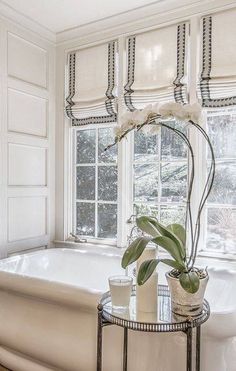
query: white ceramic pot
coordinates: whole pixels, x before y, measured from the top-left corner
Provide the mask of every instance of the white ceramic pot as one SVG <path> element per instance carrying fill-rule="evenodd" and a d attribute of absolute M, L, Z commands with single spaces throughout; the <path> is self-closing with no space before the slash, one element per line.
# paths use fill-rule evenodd
<path fill-rule="evenodd" d="M 170 272 L 166 273 L 166 277 L 168 284 L 170 292 L 172 305 L 172 312 L 173 312 L 179 315 L 188 316 L 195 316 L 201 313 L 203 306 L 203 302 L 206 288 L 207 284 L 209 278 L 208 275 L 204 278 L 200 278 L 200 284 L 199 288 L 197 292 L 193 294 L 186 292 L 182 287 L 178 278 L 171 277 Z"/>

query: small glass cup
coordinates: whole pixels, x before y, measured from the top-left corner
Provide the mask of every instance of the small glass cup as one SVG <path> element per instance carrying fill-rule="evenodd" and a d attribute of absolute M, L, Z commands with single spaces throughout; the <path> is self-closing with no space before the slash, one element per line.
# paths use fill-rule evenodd
<path fill-rule="evenodd" d="M 113 276 L 109 278 L 109 283 L 111 296 L 112 306 L 116 311 L 121 311 L 126 310 L 129 306 L 132 289 L 133 280 L 132 277 L 126 276 L 122 275 L 124 276 Z"/>

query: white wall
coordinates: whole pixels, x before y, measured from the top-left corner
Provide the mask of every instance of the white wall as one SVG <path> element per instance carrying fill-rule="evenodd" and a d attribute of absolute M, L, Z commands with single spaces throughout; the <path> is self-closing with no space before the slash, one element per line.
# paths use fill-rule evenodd
<path fill-rule="evenodd" d="M 0 163 L 0 258 L 12 253 L 21 250 L 49 245 L 54 240 L 55 226 L 54 200 L 55 196 L 55 164 L 54 160 L 55 144 L 55 50 L 54 44 L 14 23 L 2 18 L 0 22 L 0 144 L 1 151 Z"/>

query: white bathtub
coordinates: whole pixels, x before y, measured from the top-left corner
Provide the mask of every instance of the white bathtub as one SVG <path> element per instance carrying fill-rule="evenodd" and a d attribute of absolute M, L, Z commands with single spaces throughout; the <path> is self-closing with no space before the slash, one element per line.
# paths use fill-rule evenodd
<path fill-rule="evenodd" d="M 96 371 L 96 307 L 101 294 L 108 289 L 107 278 L 112 275 L 121 273 L 120 262 L 120 251 L 113 248 L 83 247 L 76 249 L 57 249 L 45 250 L 5 259 L 0 262 L 0 363 L 16 371 L 46 371 L 53 370 L 76 371 Z M 212 315 L 204 329 L 204 336 L 202 350 L 202 371 L 236 371 L 235 353 L 236 325 L 236 299 L 235 295 L 236 281 L 236 272 L 229 272 L 222 270 L 209 269 L 211 279 L 209 285 L 207 295 L 212 307 Z M 157 363 L 160 371 L 183 371 L 185 367 L 185 335 L 154 334 L 136 333 L 131 332 L 129 338 L 129 371 L 155 371 Z M 104 364 L 104 371 L 120 371 L 122 363 L 122 329 L 112 326 L 104 329 L 104 347 L 105 351 Z"/>

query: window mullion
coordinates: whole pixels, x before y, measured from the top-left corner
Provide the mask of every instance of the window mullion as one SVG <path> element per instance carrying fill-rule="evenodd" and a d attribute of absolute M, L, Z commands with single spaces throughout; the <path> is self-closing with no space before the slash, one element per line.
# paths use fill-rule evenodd
<path fill-rule="evenodd" d="M 202 191 L 204 186 L 204 182 L 206 169 L 205 154 L 205 147 L 203 143 L 203 138 L 199 134 L 194 128 L 189 128 L 189 139 L 194 151 L 195 173 L 195 179 L 192 194 L 191 201 L 191 205 L 193 221 L 193 228 L 195 228 L 195 224 Z M 190 40 L 189 71 L 188 77 L 189 87 L 189 98 L 190 104 L 198 103 L 197 90 L 197 78 L 199 71 L 199 48 L 200 26 L 200 16 L 193 16 L 190 21 Z M 204 237 L 205 233 L 206 225 L 205 221 L 206 217 L 205 211 L 203 211 L 201 221 L 201 225 L 202 227 L 199 241 L 199 245 L 202 250 L 204 242 Z M 189 158 L 189 171 L 190 169 L 191 163 Z"/>
<path fill-rule="evenodd" d="M 127 235 L 128 231 L 126 222 L 132 211 L 130 203 L 131 203 L 132 199 L 130 196 L 130 181 L 131 167 L 132 165 L 130 160 L 131 156 L 131 142 L 129 137 L 127 140 L 123 140 L 122 142 L 118 144 L 118 197 L 117 204 L 118 209 L 117 226 L 118 224 L 117 233 L 117 247 L 125 247 L 127 242 Z M 121 117 L 123 112 L 125 111 L 123 101 L 123 88 L 126 74 L 125 70 L 126 46 L 126 37 L 119 37 L 118 43 L 119 57 L 119 64 L 118 87 L 118 125 L 121 125 Z"/>
<path fill-rule="evenodd" d="M 96 136 L 95 159 L 95 236 L 97 239 L 98 235 L 98 129 L 96 128 Z"/>

